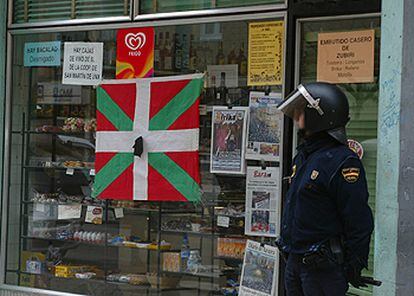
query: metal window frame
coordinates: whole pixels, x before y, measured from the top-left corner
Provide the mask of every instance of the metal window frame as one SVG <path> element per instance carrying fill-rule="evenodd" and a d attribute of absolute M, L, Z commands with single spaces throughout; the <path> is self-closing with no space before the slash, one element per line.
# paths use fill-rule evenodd
<path fill-rule="evenodd" d="M 4 150 L 3 187 L 1 204 L 3 209 L 1 220 L 1 226 L 2 234 L 5 239 L 0 240 L 0 274 L 0 289 L 40 294 L 61 296 L 65 295 L 70 296 L 75 296 L 79 294 L 66 293 L 49 290 L 10 285 L 5 284 L 7 266 L 6 255 L 8 231 L 7 219 L 9 212 L 8 204 L 9 198 L 9 188 L 11 161 L 10 156 L 11 148 L 12 115 L 11 111 L 12 105 L 13 78 L 12 74 L 13 68 L 13 45 L 14 37 L 20 35 L 48 33 L 69 32 L 99 30 L 105 30 L 136 27 L 152 26 L 157 27 L 192 24 L 197 24 L 219 22 L 250 21 L 263 21 L 271 19 L 284 21 L 283 75 L 282 88 L 282 96 L 284 92 L 286 80 L 287 24 L 287 10 L 283 11 L 274 11 L 270 12 L 237 14 L 208 16 L 193 18 L 166 19 L 164 20 L 152 20 L 137 22 L 102 24 L 67 26 L 61 23 L 57 27 L 14 28 L 7 31 L 7 47 L 6 90 L 5 131 Z M 279 164 L 283 169 L 283 161 L 281 157 Z"/>
<path fill-rule="evenodd" d="M 130 12 L 129 16 L 103 17 L 83 19 L 62 20 L 58 20 L 38 22 L 32 22 L 19 24 L 13 23 L 13 4 L 14 0 L 8 0 L 8 29 L 30 28 L 37 27 L 73 25 L 98 24 L 118 22 L 123 23 L 127 22 L 157 20 L 173 19 L 197 17 L 212 16 L 227 15 L 243 13 L 257 13 L 282 10 L 287 9 L 287 4 L 288 0 L 284 0 L 284 3 L 276 4 L 260 5 L 242 6 L 225 8 L 198 10 L 193 10 L 178 12 L 157 13 L 149 14 L 140 14 L 139 8 L 140 0 L 130 0 Z"/>
<path fill-rule="evenodd" d="M 284 0 L 284 3 L 276 4 L 256 5 L 244 6 L 240 6 L 224 8 L 219 8 L 199 10 L 193 10 L 174 12 L 157 13 L 145 14 L 140 14 L 139 7 L 140 9 L 140 0 L 135 0 L 134 11 L 134 15 L 133 19 L 136 21 L 150 20 L 159 19 L 157 20 L 172 18 L 197 17 L 209 16 L 225 14 L 243 13 L 254 12 L 263 12 L 275 10 L 280 10 L 287 9 L 287 0 Z"/>

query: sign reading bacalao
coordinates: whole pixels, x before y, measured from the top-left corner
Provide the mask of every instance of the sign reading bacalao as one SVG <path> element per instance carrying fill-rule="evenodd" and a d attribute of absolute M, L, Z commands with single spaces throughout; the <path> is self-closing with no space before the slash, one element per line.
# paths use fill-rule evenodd
<path fill-rule="evenodd" d="M 368 83 L 374 81 L 374 54 L 375 30 L 368 30 L 344 32 L 322 33 L 318 34 L 317 79 L 317 81 L 321 81 L 335 83 Z"/>

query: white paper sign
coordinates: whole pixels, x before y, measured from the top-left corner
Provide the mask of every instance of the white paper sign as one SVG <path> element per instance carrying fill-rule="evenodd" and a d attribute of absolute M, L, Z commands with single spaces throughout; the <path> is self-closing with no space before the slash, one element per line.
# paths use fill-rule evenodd
<path fill-rule="evenodd" d="M 220 87 L 223 83 L 225 87 L 230 88 L 234 87 L 234 88 L 238 87 L 238 64 L 230 64 L 226 65 L 207 65 L 208 81 L 208 87 Z M 223 77 L 224 81 L 220 81 Z"/>
<path fill-rule="evenodd" d="M 66 170 L 66 174 L 69 175 L 74 175 L 74 169 L 73 168 L 69 168 Z"/>
<path fill-rule="evenodd" d="M 228 228 L 230 223 L 230 218 L 227 216 L 218 216 L 217 219 L 217 226 L 222 227 Z"/>
<path fill-rule="evenodd" d="M 124 216 L 123 208 L 114 208 L 114 210 L 115 218 L 120 219 L 118 218 L 123 218 Z"/>
<path fill-rule="evenodd" d="M 103 208 L 101 207 L 92 206 L 88 206 L 87 209 L 85 220 L 86 223 L 101 224 L 102 224 L 103 212 Z"/>
<path fill-rule="evenodd" d="M 279 187 L 280 179 L 280 171 L 278 167 L 269 167 L 263 170 L 261 167 L 247 167 L 246 192 L 246 207 L 245 235 L 275 237 L 279 234 L 280 216 L 280 191 Z"/>
<path fill-rule="evenodd" d="M 95 43 L 73 42 L 66 42 L 64 46 L 63 84 L 84 85 L 98 85 L 102 79 L 103 57 L 103 43 Z"/>
<path fill-rule="evenodd" d="M 278 248 L 267 245 L 262 245 L 259 243 L 254 241 L 248 240 L 246 246 L 244 259 L 240 281 L 239 296 L 275 296 L 279 293 L 277 291 L 278 283 L 279 255 Z"/>
<path fill-rule="evenodd" d="M 80 204 L 76 205 L 58 205 L 58 220 L 69 219 L 79 219 L 81 216 L 82 209 L 82 205 Z"/>
<path fill-rule="evenodd" d="M 82 90 L 81 86 L 73 86 L 63 85 L 59 83 L 47 82 L 42 83 L 37 83 L 37 104 L 69 104 L 73 105 L 78 104 L 82 104 Z"/>

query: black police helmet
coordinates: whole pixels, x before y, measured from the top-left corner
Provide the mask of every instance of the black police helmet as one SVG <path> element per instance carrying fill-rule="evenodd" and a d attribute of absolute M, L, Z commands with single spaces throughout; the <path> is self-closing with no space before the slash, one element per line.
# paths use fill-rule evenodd
<path fill-rule="evenodd" d="M 303 85 L 312 97 L 319 102 L 319 106 L 323 112 L 323 116 L 314 108 L 305 108 L 305 130 L 314 133 L 325 131 L 335 139 L 341 143 L 346 144 L 347 142 L 345 127 L 349 120 L 349 106 L 347 97 L 340 88 L 333 84 L 321 82 L 309 83 Z"/>

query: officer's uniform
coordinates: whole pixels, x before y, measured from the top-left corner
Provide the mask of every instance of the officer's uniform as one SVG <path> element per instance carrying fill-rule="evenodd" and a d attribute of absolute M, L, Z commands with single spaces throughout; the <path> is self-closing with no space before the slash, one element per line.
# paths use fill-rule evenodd
<path fill-rule="evenodd" d="M 371 211 L 367 203 L 368 197 L 367 183 L 363 166 L 357 155 L 345 145 L 338 142 L 327 134 L 322 132 L 315 135 L 298 147 L 298 153 L 293 161 L 292 174 L 290 178 L 291 183 L 285 199 L 281 230 L 281 236 L 278 241 L 280 248 L 288 257 L 285 275 L 285 284 L 288 296 L 305 295 L 313 296 L 326 295 L 342 296 L 346 293 L 348 286 L 342 263 L 334 258 L 316 264 L 304 261 L 304 255 L 318 251 L 323 246 L 328 246 L 334 240 L 343 242 L 345 262 L 358 264 L 362 267 L 366 267 L 368 258 L 370 237 L 373 230 L 373 219 Z"/>

